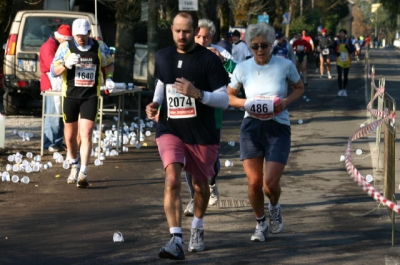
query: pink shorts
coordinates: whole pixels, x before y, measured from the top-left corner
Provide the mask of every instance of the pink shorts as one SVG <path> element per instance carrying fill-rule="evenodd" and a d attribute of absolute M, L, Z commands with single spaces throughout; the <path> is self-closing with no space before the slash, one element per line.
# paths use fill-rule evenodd
<path fill-rule="evenodd" d="M 219 144 L 211 145 L 185 144 L 182 140 L 176 136 L 171 134 L 164 134 L 157 138 L 156 139 L 157 145 L 163 163 L 164 169 L 169 165 L 173 163 L 180 163 L 184 166 L 184 170 L 189 173 L 195 178 L 200 179 L 207 179 L 214 175 L 214 164 L 218 156 Z"/>

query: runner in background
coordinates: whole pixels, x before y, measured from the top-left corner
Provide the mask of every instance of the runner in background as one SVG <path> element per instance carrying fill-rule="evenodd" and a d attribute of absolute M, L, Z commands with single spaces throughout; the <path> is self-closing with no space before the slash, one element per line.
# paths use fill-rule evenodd
<path fill-rule="evenodd" d="M 332 77 L 330 71 L 330 48 L 333 43 L 331 39 L 327 34 L 327 31 L 324 27 L 321 31 L 321 35 L 318 38 L 318 44 L 317 48 L 320 52 L 319 56 L 320 64 L 320 78 L 323 78 L 324 74 L 324 64 L 326 63 L 327 76 L 330 80 Z"/>
<path fill-rule="evenodd" d="M 303 29 L 301 35 L 302 33 L 302 39 L 309 43 L 311 50 L 309 50 L 307 56 L 309 61 L 311 62 L 311 57 L 313 57 L 313 51 L 315 51 L 315 46 L 312 37 L 308 35 L 308 33 L 306 29 Z M 306 64 L 305 71 L 307 71 L 307 61 Z M 305 83 L 304 85 L 306 86 L 307 84 Z"/>
<path fill-rule="evenodd" d="M 273 47 L 272 54 L 279 57 L 287 59 L 292 61 L 294 65 L 296 65 L 296 61 L 292 45 L 286 39 L 281 31 L 276 31 L 275 36 L 275 41 Z"/>
<path fill-rule="evenodd" d="M 218 56 L 223 64 L 226 71 L 230 74 L 232 73 L 236 65 L 236 62 L 231 54 L 225 49 L 217 45 L 212 44 L 211 42 L 216 31 L 215 25 L 211 20 L 205 19 L 200 19 L 198 25 L 199 29 L 200 29 L 198 33 L 195 37 L 195 42 L 200 45 L 207 48 L 212 52 Z M 214 206 L 218 204 L 219 198 L 219 193 L 218 188 L 216 183 L 216 179 L 220 170 L 220 161 L 218 157 L 214 164 L 214 168 L 215 174 L 211 176 L 209 180 L 210 196 L 208 204 L 210 206 Z M 194 188 L 192 182 L 192 176 L 189 172 L 185 172 L 185 175 L 188 187 L 190 193 L 191 199 L 188 203 L 184 211 L 185 216 L 194 216 Z M 220 131 L 222 127 L 223 110 L 217 107 L 215 110 L 216 128 Z"/>
<path fill-rule="evenodd" d="M 297 34 L 297 39 L 293 44 L 293 49 L 295 53 L 296 63 L 296 67 L 299 73 L 303 80 L 304 84 L 304 86 L 308 86 L 307 79 L 307 55 L 311 52 L 311 48 L 310 44 L 306 41 L 302 39 L 302 35 L 301 34 Z"/>
<path fill-rule="evenodd" d="M 347 31 L 344 29 L 339 29 L 339 35 L 338 40 L 335 41 L 333 45 L 333 50 L 336 55 L 336 59 L 338 78 L 338 89 L 339 87 L 338 96 L 341 97 L 347 97 L 348 76 L 351 63 L 351 55 L 354 51 L 354 47 L 351 41 L 347 36 Z"/>

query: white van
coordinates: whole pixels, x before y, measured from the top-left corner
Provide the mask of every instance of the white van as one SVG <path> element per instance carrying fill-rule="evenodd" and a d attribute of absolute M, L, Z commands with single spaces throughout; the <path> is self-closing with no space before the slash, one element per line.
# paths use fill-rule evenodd
<path fill-rule="evenodd" d="M 69 24 L 71 27 L 73 21 L 78 18 L 84 18 L 88 20 L 91 25 L 91 37 L 98 39 L 102 38 L 100 27 L 98 23 L 96 24 L 94 15 L 90 13 L 65 11 L 45 10 L 25 10 L 17 13 L 11 26 L 9 36 L 5 48 L 3 67 L 3 85 L 4 91 L 3 102 L 5 114 L 12 115 L 18 114 L 20 109 L 32 106 L 37 99 L 41 99 L 40 92 L 40 78 L 39 51 L 41 46 L 58 28 L 62 24 Z M 41 106 L 39 103 L 35 105 Z"/>

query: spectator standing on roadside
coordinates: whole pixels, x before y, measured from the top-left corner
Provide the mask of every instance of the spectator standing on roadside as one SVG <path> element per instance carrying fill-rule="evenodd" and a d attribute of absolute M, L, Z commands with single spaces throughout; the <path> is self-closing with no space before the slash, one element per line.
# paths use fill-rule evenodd
<path fill-rule="evenodd" d="M 112 80 L 113 72 L 109 70 L 112 66 L 107 66 L 107 61 L 106 56 L 102 54 L 98 42 L 90 37 L 90 23 L 85 19 L 75 19 L 72 25 L 72 30 L 73 40 L 67 41 L 60 45 L 57 51 L 51 67 L 51 72 L 53 76 L 58 76 L 62 75 L 63 79 L 62 91 L 63 101 L 62 107 L 64 123 L 64 135 L 68 150 L 68 160 L 71 165 L 71 172 L 66 182 L 71 184 L 76 183 L 79 188 L 85 188 L 89 186 L 87 173 L 92 144 L 92 134 L 98 110 L 98 98 L 100 94 L 101 78 L 101 67 L 104 65 L 106 73 L 106 88 L 113 89 L 115 85 Z M 78 154 L 78 142 L 77 137 L 79 133 L 80 139 L 79 157 Z"/>
<path fill-rule="evenodd" d="M 228 76 L 219 58 L 205 48 L 195 43 L 194 39 L 198 32 L 198 19 L 195 13 L 182 11 L 175 16 L 171 29 L 175 46 L 165 48 L 156 52 L 155 67 L 155 76 L 158 80 L 153 102 L 146 106 L 146 113 L 149 119 L 155 119 L 160 105 L 159 120 L 156 132 L 156 140 L 165 171 L 164 208 L 171 238 L 167 244 L 160 249 L 158 257 L 181 260 L 185 259 L 183 248 L 182 217 L 182 204 L 180 195 L 181 185 L 181 173 L 183 168 L 193 176 L 194 194 L 194 217 L 191 225 L 188 252 L 204 251 L 204 233 L 203 218 L 207 208 L 210 193 L 208 178 L 214 174 L 214 163 L 218 156 L 220 135 L 216 127 L 215 114 L 215 108 L 228 108 L 228 100 L 226 85 L 229 81 Z M 158 95 L 161 90 L 162 95 Z"/>
<path fill-rule="evenodd" d="M 53 91 L 61 91 L 62 79 L 59 77 L 52 77 L 50 72 L 51 64 L 53 60 L 59 44 L 72 39 L 72 35 L 70 25 L 62 24 L 46 42 L 42 44 L 39 55 L 41 75 L 40 82 L 41 92 L 52 90 Z M 63 142 L 64 138 L 64 134 L 63 129 L 64 129 L 63 122 L 61 117 L 56 117 L 46 116 L 44 123 L 44 148 L 52 152 L 60 151 L 65 149 Z M 45 96 L 45 114 L 61 114 L 61 96 Z"/>
<path fill-rule="evenodd" d="M 296 69 L 291 61 L 271 55 L 271 51 L 275 36 L 274 29 L 266 23 L 250 24 L 246 31 L 246 41 L 254 54 L 253 58 L 237 65 L 234 71 L 228 88 L 229 102 L 232 107 L 245 107 L 246 111 L 241 127 L 240 140 L 240 155 L 247 178 L 248 184 L 248 196 L 257 222 L 255 232 L 251 237 L 251 241 L 265 241 L 269 230 L 273 233 L 280 233 L 283 228 L 283 223 L 279 201 L 281 193 L 280 181 L 290 152 L 291 136 L 289 113 L 287 107 L 304 93 L 304 87 Z M 269 198 L 268 210 L 269 214 L 269 226 L 266 221 L 264 205 L 265 195 Z M 237 97 L 238 89 L 241 85 L 245 89 L 248 100 Z M 288 94 L 287 79 L 292 83 L 293 91 Z"/>
<path fill-rule="evenodd" d="M 327 35 L 327 31 L 324 27 L 321 31 L 321 35 L 318 38 L 318 45 L 317 50 L 319 50 L 320 54 L 319 53 L 320 67 L 320 78 L 323 78 L 324 74 L 324 66 L 326 62 L 327 77 L 330 79 L 332 78 L 330 71 L 330 51 L 332 43 L 333 43 L 329 35 Z"/>
<path fill-rule="evenodd" d="M 338 85 L 339 89 L 338 94 L 339 97 L 347 97 L 347 93 L 348 77 L 349 72 L 351 63 L 351 55 L 354 51 L 354 47 L 351 41 L 347 36 L 347 31 L 344 29 L 339 29 L 339 35 L 338 40 L 335 41 L 332 48 L 336 55 L 336 61 L 338 77 Z"/>
<path fill-rule="evenodd" d="M 232 55 L 238 63 L 239 63 L 248 59 L 251 58 L 252 54 L 249 49 L 247 45 L 240 39 L 241 35 L 239 31 L 238 30 L 234 30 L 232 34 L 232 39 L 233 43 L 232 48 Z"/>

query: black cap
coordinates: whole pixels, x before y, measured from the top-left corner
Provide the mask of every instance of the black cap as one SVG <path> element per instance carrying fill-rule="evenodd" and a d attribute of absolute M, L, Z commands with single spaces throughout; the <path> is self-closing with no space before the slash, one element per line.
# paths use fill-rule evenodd
<path fill-rule="evenodd" d="M 235 36 L 240 37 L 241 35 L 239 31 L 238 30 L 234 30 L 236 31 L 233 31 L 232 36 Z"/>
<path fill-rule="evenodd" d="M 282 32 L 278 31 L 275 33 L 276 39 L 279 39 L 283 37 L 284 36 Z"/>

